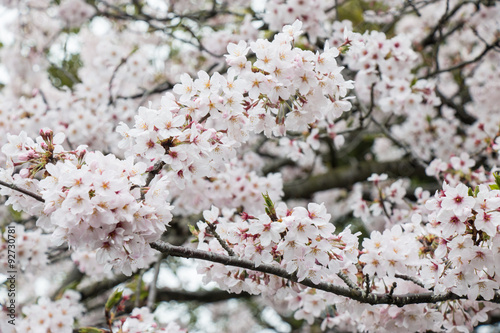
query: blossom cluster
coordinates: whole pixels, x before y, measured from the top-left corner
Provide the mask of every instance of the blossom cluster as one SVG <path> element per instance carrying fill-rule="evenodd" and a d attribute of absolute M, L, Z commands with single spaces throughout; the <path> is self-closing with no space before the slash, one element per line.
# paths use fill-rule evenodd
<path fill-rule="evenodd" d="M 3 0 L 2 5 L 18 9 L 14 23 L 8 25 L 15 41 L 0 49 L 0 55 L 11 79 L 0 91 L 0 128 L 10 133 L 0 140 L 2 147 L 0 180 L 14 186 L 0 188 L 0 194 L 7 196 L 6 204 L 38 218 L 37 225 L 51 233 L 54 244 L 67 243 L 80 270 L 95 279 L 109 276 L 111 265 L 127 274 L 150 266 L 154 253 L 149 244 L 160 239 L 173 215 L 204 214 L 197 231 L 199 249 L 241 258 L 282 269 L 299 281 L 340 285 L 369 294 L 452 294 L 461 300 L 403 306 L 367 305 L 267 274 L 209 263 L 198 265 L 206 281 L 216 281 L 225 290 L 265 295 L 278 308 L 285 308 L 310 323 L 323 318 L 322 326 L 354 331 L 466 331 L 485 320 L 500 289 L 499 270 L 500 181 L 495 173 L 500 147 L 498 37 L 500 33 L 500 3 L 489 1 L 373 1 L 351 16 L 356 22 L 342 20 L 350 3 L 295 0 L 269 0 L 263 13 L 237 9 L 245 1 L 139 1 L 132 6 L 125 0 L 97 1 Z M 410 179 L 389 180 L 386 174 L 373 174 L 366 183 L 350 183 L 346 188 L 313 194 L 313 201 L 328 204 L 271 203 L 269 197 L 281 201 L 288 181 L 347 166 L 367 144 L 372 150 L 363 157 L 369 162 L 396 161 L 408 156 L 425 167 L 426 174 L 441 183 L 434 195 L 423 189 L 410 190 Z M 46 263 L 49 235 L 17 225 L 20 266 L 27 270 Z M 41 299 L 38 305 L 24 306 L 26 332 L 36 326 L 45 331 L 69 330 L 82 308 L 62 323 L 46 310 L 68 301 Z M 159 327 L 146 307 L 112 324 L 118 332 L 183 331 L 175 326 Z M 361 239 L 354 226 L 336 234 L 331 217 L 362 223 L 369 236 Z M 353 33 L 361 14 L 384 32 Z M 258 29 L 278 32 L 270 40 L 259 38 Z M 278 167 L 263 165 L 278 158 Z M 260 193 L 267 193 L 263 207 Z M 39 138 L 31 140 L 44 125 Z"/>
<path fill-rule="evenodd" d="M 433 282 L 436 292 L 451 291 L 458 295 L 467 295 L 469 299 L 474 299 L 480 296 L 489 301 L 494 297 L 499 284 L 497 280 L 499 265 L 497 258 L 498 251 L 498 227 L 500 223 L 500 215 L 497 211 L 500 207 L 500 192 L 497 185 L 478 185 L 474 192 L 464 185 L 450 186 L 445 183 L 443 187 L 443 191 L 435 195 L 432 199 L 427 201 L 426 206 L 431 212 L 427 217 L 429 228 L 430 240 L 433 234 L 438 237 L 437 247 L 428 249 L 433 255 L 434 260 L 432 269 L 436 274 L 440 274 L 440 278 Z"/>
<path fill-rule="evenodd" d="M 304 30 L 306 31 L 311 42 L 315 43 L 318 37 L 325 37 L 326 33 L 324 23 L 329 15 L 325 12 L 329 6 L 329 4 L 325 2 L 316 0 L 309 1 L 301 0 L 271 0 L 266 6 L 266 10 L 263 18 L 265 23 L 269 24 L 269 29 L 276 31 L 279 31 L 283 25 L 291 24 L 296 20 L 300 20 L 304 25 Z"/>
<path fill-rule="evenodd" d="M 8 266 L 8 240 L 15 236 L 15 253 L 16 267 L 26 272 L 35 273 L 44 268 L 48 263 L 48 259 L 47 255 L 48 249 L 51 243 L 50 239 L 50 235 L 42 234 L 42 229 L 26 230 L 24 226 L 13 222 L 5 231 L 2 238 L 0 238 L 0 260 L 2 260 L 1 272 L 5 272 L 9 271 Z M 15 233 L 9 233 L 9 230 L 15 230 Z"/>
<path fill-rule="evenodd" d="M 149 308 L 145 307 L 140 308 L 136 308 L 132 311 L 130 315 L 126 317 L 121 320 L 118 320 L 113 323 L 113 332 L 128 333 L 153 333 L 162 332 L 183 333 L 188 332 L 184 329 L 182 329 L 179 325 L 174 322 L 169 322 L 166 326 L 162 327 L 156 323 L 154 314 L 151 313 Z"/>
<path fill-rule="evenodd" d="M 306 319 L 311 323 L 326 312 L 323 327 L 347 327 L 370 331 L 390 331 L 390 326 L 413 331 L 470 330 L 475 323 L 484 320 L 486 312 L 499 307 L 485 302 L 478 308 L 475 299 L 491 300 L 499 289 L 498 277 L 498 227 L 500 223 L 500 191 L 497 185 L 479 185 L 474 192 L 462 184 L 452 187 L 445 184 L 442 191 L 438 191 L 434 197 L 420 191 L 417 195 L 419 202 L 405 211 L 407 222 L 396 224 L 382 232 L 374 231 L 362 243 L 362 249 L 358 249 L 358 234 L 351 234 L 349 227 L 335 236 L 335 227 L 329 223 L 330 216 L 323 205 L 309 204 L 307 208 L 299 207 L 288 209 L 282 202 L 274 208 L 266 199 L 267 212 L 256 217 L 243 213 L 237 215 L 231 210 L 220 211 L 215 207 L 203 213 L 205 221 L 197 223 L 198 249 L 249 259 L 258 264 L 275 265 L 296 276 L 299 282 L 306 277 L 315 283 L 324 282 L 341 285 L 346 281 L 336 274 L 343 273 L 360 289 L 369 288 L 369 292 L 388 292 L 387 287 L 393 285 L 391 293 L 425 293 L 431 290 L 437 295 L 451 292 L 466 299 L 449 302 L 447 310 L 441 310 L 439 305 L 410 305 L 400 309 L 386 305 L 373 306 L 360 304 L 319 290 L 304 287 L 270 275 L 211 263 L 200 263 L 198 270 L 205 275 L 205 281 L 215 281 L 223 288 L 238 293 L 242 291 L 285 300 L 289 309 L 294 311 L 296 319 Z M 381 196 L 391 205 L 405 194 L 399 182 L 385 187 L 386 175 L 373 175 L 369 178 Z M 342 319 L 338 307 L 343 303 L 346 311 L 365 315 Z M 329 314 L 328 306 L 333 304 L 338 308 Z M 424 323 L 414 319 L 422 316 L 429 319 Z M 372 208 L 380 205 L 373 202 Z"/>
<path fill-rule="evenodd" d="M 19 325 L 16 329 L 17 332 L 35 333 L 40 332 L 67 333 L 73 332 L 73 324 L 82 314 L 85 308 L 79 302 L 80 298 L 80 294 L 71 290 L 67 290 L 59 300 L 53 301 L 46 297 L 39 298 L 37 304 L 28 305 L 23 307 L 22 311 L 25 317 L 20 320 Z"/>
<path fill-rule="evenodd" d="M 354 216 L 361 219 L 369 229 L 377 229 L 390 228 L 396 224 L 400 224 L 409 219 L 412 209 L 410 203 L 405 201 L 405 197 L 407 193 L 407 183 L 402 179 L 390 183 L 386 181 L 388 178 L 387 174 L 372 174 L 368 179 L 374 186 L 370 200 L 366 200 L 364 196 L 364 187 L 360 184 L 353 189 L 349 202 Z M 427 195 L 420 189 L 415 191 L 416 198 L 420 198 Z"/>
<path fill-rule="evenodd" d="M 482 166 L 476 167 L 476 163 L 467 152 L 463 152 L 458 156 L 451 156 L 448 163 L 438 158 L 433 160 L 426 169 L 426 175 L 441 179 L 451 186 L 456 186 L 460 184 L 467 184 L 472 187 L 489 182 L 493 182 L 494 178 L 493 174 L 495 170 L 488 171 Z"/>
<path fill-rule="evenodd" d="M 165 179 L 155 178 L 143 194 L 139 188 L 132 189 L 136 186 L 145 185 L 141 176 L 145 169 L 145 164 L 135 163 L 130 159 L 122 161 L 111 155 L 105 156 L 98 152 L 90 152 L 85 155 L 84 164 L 79 167 L 70 161 L 47 166 L 47 171 L 50 175 L 40 182 L 41 192 L 45 201 L 44 214 L 38 221 L 39 225 L 47 229 L 54 227 L 52 238 L 60 243 L 67 241 L 68 245 L 91 250 L 98 249 L 97 255 L 100 262 L 104 263 L 109 260 L 126 274 L 130 274 L 138 268 L 145 267 L 154 257 L 154 253 L 148 244 L 159 239 L 172 217 L 171 208 L 164 200 L 168 194 L 164 189 Z"/>
<path fill-rule="evenodd" d="M 146 185 L 145 175 L 146 165 L 140 162 L 136 163 L 131 159 L 120 160 L 113 155 L 104 155 L 100 152 L 87 152 L 83 146 L 72 152 L 64 151 L 61 144 L 65 136 L 55 135 L 49 130 L 42 130 L 42 136 L 37 138 L 36 143 L 24 134 L 9 137 L 10 143 L 3 147 L 3 152 L 9 157 L 12 165 L 24 165 L 20 172 L 11 176 L 6 173 L 9 182 L 23 188 L 24 182 L 29 179 L 34 188 L 33 193 L 39 194 L 42 200 L 38 200 L 37 226 L 52 232 L 51 238 L 54 243 L 59 245 L 65 242 L 71 247 L 88 250 L 97 250 L 98 261 L 103 264 L 110 262 L 124 273 L 129 275 L 138 268 L 145 267 L 154 257 L 154 252 L 148 244 L 159 239 L 172 217 L 171 206 L 166 203 L 168 193 L 165 188 L 166 178 L 156 177 L 142 191 L 140 187 Z M 13 202 L 15 209 L 29 211 L 27 202 L 14 196 L 8 199 Z M 34 178 L 38 173 L 44 173 L 41 181 Z M 8 194 L 17 192 L 9 189 Z"/>
<path fill-rule="evenodd" d="M 245 213 L 236 216 L 233 211 L 223 209 L 221 217 L 219 208 L 213 206 L 211 210 L 204 211 L 205 222 L 200 221 L 197 225 L 198 248 L 216 253 L 227 254 L 227 245 L 235 255 L 254 261 L 257 265 L 264 264 L 274 265 L 285 269 L 288 273 L 296 275 L 299 282 L 307 278 L 315 283 L 324 282 L 337 282 L 342 281 L 336 274 L 342 271 L 351 272 L 358 257 L 358 234 L 353 234 L 348 227 L 337 235 L 333 234 L 335 227 L 329 222 L 330 216 L 323 205 L 310 203 L 307 208 L 297 207 L 289 210 L 283 202 L 274 207 L 269 205 L 268 214 L 261 214 L 255 217 Z M 278 298 L 302 288 L 298 286 L 288 286 L 286 280 L 262 273 L 244 270 L 211 263 L 199 263 L 198 271 L 204 274 L 204 281 L 217 281 L 220 287 L 237 293 L 244 291 L 254 294 L 260 294 Z M 301 315 L 310 321 L 321 314 L 327 304 L 323 301 L 316 305 L 314 298 L 321 299 L 323 292 L 311 298 L 310 302 L 293 303 L 296 308 L 301 308 Z M 315 304 L 314 309 L 310 308 L 311 304 Z"/>
<path fill-rule="evenodd" d="M 346 111 L 350 110 L 352 104 L 344 98 L 352 85 L 351 81 L 346 81 L 340 73 L 342 69 L 334 60 L 339 54 L 338 49 L 325 45 L 324 52 L 314 52 L 293 47 L 293 43 L 301 34 L 301 24 L 298 20 L 291 26 L 285 26 L 282 33 L 277 34 L 272 42 L 260 39 L 247 45 L 243 40 L 237 44 L 229 44 L 226 58 L 229 68 L 226 77 L 216 72 L 211 76 L 203 71 L 198 72 L 198 78 L 194 80 L 187 74 L 181 75 L 181 83 L 176 85 L 173 90 L 178 97 L 167 93 L 159 110 L 141 107 L 132 129 L 123 123 L 117 128 L 124 138 L 119 145 L 126 150 L 126 156 L 134 156 L 151 165 L 161 160 L 178 174 L 174 180 L 182 189 L 185 179 L 189 179 L 194 172 L 211 177 L 220 167 L 222 162 L 232 156 L 233 149 L 249 139 L 249 133 L 263 133 L 268 137 L 285 135 L 287 131 L 307 131 L 309 125 L 322 120 L 332 124 Z M 253 64 L 245 57 L 250 50 L 254 52 L 257 60 Z"/>

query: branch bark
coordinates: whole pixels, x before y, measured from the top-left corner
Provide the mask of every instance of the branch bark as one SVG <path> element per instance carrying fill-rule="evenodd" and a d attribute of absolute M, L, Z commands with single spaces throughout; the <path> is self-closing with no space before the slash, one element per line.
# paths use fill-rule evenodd
<path fill-rule="evenodd" d="M 32 192 L 18 187 L 18 186 L 1 181 L 0 180 L 0 185 L 7 187 L 11 189 L 19 192 L 29 196 L 41 202 L 45 202 L 43 198 L 35 193 Z"/>
<path fill-rule="evenodd" d="M 229 266 L 237 267 L 274 275 L 305 286 L 325 291 L 354 300 L 359 302 L 373 305 L 378 304 L 384 304 L 395 305 L 399 307 L 410 304 L 435 303 L 452 300 L 465 299 L 467 297 L 449 293 L 437 295 L 431 292 L 401 294 L 381 293 L 367 293 L 358 289 L 348 288 L 343 287 L 324 282 L 316 283 L 307 278 L 299 281 L 295 274 L 291 274 L 281 267 L 265 264 L 257 265 L 253 262 L 247 259 L 239 258 L 180 246 L 176 246 L 161 242 L 152 242 L 151 247 L 167 255 L 188 258 L 200 259 Z M 500 303 L 500 295 L 496 294 L 494 298 L 487 301 L 495 303 Z M 478 302 L 484 299 L 478 298 Z"/>
<path fill-rule="evenodd" d="M 366 161 L 354 166 L 349 165 L 336 168 L 324 174 L 313 176 L 305 180 L 297 181 L 284 184 L 284 200 L 291 198 L 307 198 L 316 192 L 336 188 L 348 188 L 357 182 L 366 180 L 372 173 L 386 173 L 399 176 L 417 176 L 423 178 L 427 178 L 424 168 L 418 165 L 413 164 L 408 160 L 403 160 L 399 161 L 381 162 L 370 161 Z"/>
<path fill-rule="evenodd" d="M 223 290 L 201 291 L 191 292 L 183 290 L 160 289 L 157 293 L 157 301 L 193 301 L 203 303 L 211 303 L 223 301 L 231 299 L 242 298 L 249 298 L 253 296 L 245 292 L 238 294 L 233 294 Z"/>

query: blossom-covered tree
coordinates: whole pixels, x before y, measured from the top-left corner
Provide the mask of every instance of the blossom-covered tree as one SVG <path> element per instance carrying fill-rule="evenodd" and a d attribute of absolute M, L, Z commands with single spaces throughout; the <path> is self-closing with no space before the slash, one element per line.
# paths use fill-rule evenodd
<path fill-rule="evenodd" d="M 484 0 L 384 0 L 363 2 L 355 0 L 180 1 L 134 0 L 1 0 L 0 61 L 3 80 L 0 92 L 0 140 L 1 248 L 0 332 L 144 332 L 339 331 L 386 332 L 407 331 L 468 332 L 483 322 L 496 323 L 500 306 L 500 175 L 498 171 L 500 139 L 500 2 Z"/>

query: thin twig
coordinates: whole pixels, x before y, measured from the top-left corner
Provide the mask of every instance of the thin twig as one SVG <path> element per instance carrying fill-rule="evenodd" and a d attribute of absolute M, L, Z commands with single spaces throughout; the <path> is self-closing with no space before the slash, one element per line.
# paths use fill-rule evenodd
<path fill-rule="evenodd" d="M 360 290 L 359 286 L 356 285 L 346 274 L 341 271 L 338 274 L 337 272 L 337 276 L 343 280 L 350 289 L 356 290 Z"/>
<path fill-rule="evenodd" d="M 162 259 L 163 261 L 163 257 L 164 256 L 160 255 L 154 266 L 154 272 L 153 279 L 151 283 L 149 288 L 149 292 L 147 300 L 147 306 L 151 311 L 155 310 L 153 308 L 156 301 L 157 289 L 157 282 L 159 275 Z"/>
<path fill-rule="evenodd" d="M 136 49 L 133 49 L 127 56 L 122 58 L 120 62 L 115 68 L 113 72 L 108 85 L 109 97 L 109 103 L 107 104 L 111 105 L 115 103 L 114 102 L 112 91 L 112 84 L 115 77 L 118 71 L 127 61 L 132 54 L 136 52 Z"/>
<path fill-rule="evenodd" d="M 369 294 L 371 290 L 370 285 L 370 278 L 368 274 L 366 274 L 365 277 L 365 291 L 368 295 Z"/>
<path fill-rule="evenodd" d="M 218 233 L 217 233 L 215 225 L 207 221 L 206 222 L 207 224 L 214 237 L 216 238 L 219 243 L 227 252 L 230 256 L 236 256 L 235 252 L 230 248 L 226 241 L 222 239 Z"/>
<path fill-rule="evenodd" d="M 395 274 L 395 277 L 403 280 L 410 281 L 419 286 L 423 288 L 426 288 L 424 284 L 420 281 L 414 277 L 404 275 L 400 274 Z"/>
<path fill-rule="evenodd" d="M 465 61 L 454 66 L 449 67 L 444 69 L 437 70 L 428 74 L 423 77 L 422 77 L 417 80 L 423 79 L 427 79 L 430 77 L 432 77 L 445 72 L 451 72 L 455 70 L 460 69 L 470 64 L 476 63 L 477 62 L 481 60 L 488 52 L 496 47 L 500 47 L 500 39 L 497 39 L 494 43 L 490 44 L 488 44 L 482 52 L 477 56 L 473 59 L 468 61 Z"/>

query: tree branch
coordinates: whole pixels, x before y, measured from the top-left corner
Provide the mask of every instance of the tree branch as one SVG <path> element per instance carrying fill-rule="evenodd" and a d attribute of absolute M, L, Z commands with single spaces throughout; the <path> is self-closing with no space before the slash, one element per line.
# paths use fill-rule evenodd
<path fill-rule="evenodd" d="M 157 283 L 161 266 L 161 261 L 163 260 L 163 256 L 159 256 L 159 257 L 155 263 L 154 268 L 154 274 L 153 279 L 149 287 L 149 291 L 147 299 L 147 307 L 153 311 L 154 305 L 156 301 L 157 293 Z"/>
<path fill-rule="evenodd" d="M 444 69 L 440 69 L 430 73 L 418 79 L 427 79 L 441 73 L 454 71 L 455 70 L 460 69 L 466 66 L 477 62 L 481 60 L 488 52 L 496 47 L 500 47 L 500 39 L 497 39 L 494 43 L 486 45 L 485 49 L 477 56 L 475 58 L 468 61 L 465 61 L 456 65 Z"/>
<path fill-rule="evenodd" d="M 349 298 L 356 301 L 373 305 L 378 304 L 384 304 L 395 305 L 400 307 L 410 304 L 435 303 L 452 300 L 466 299 L 466 296 L 461 296 L 451 293 L 436 295 L 433 292 L 401 294 L 396 295 L 388 293 L 366 293 L 360 290 L 343 287 L 324 282 L 316 283 L 307 278 L 299 281 L 296 275 L 288 273 L 286 270 L 278 266 L 265 264 L 257 265 L 250 260 L 200 250 L 179 246 L 175 246 L 162 242 L 152 242 L 151 247 L 167 255 L 188 258 L 199 259 L 221 264 L 260 272 L 277 276 L 299 284 Z M 500 303 L 500 295 L 496 294 L 494 298 L 487 302 Z M 478 301 L 485 300 L 478 297 Z"/>
<path fill-rule="evenodd" d="M 326 173 L 310 177 L 307 181 L 296 181 L 285 184 L 283 188 L 284 192 L 284 199 L 295 198 L 307 198 L 316 192 L 326 190 L 333 188 L 348 188 L 357 182 L 366 180 L 372 173 L 386 173 L 401 176 L 409 176 L 411 175 L 426 178 L 425 169 L 419 165 L 415 165 L 408 160 L 402 160 L 400 161 L 381 162 L 369 161 L 364 161 L 355 166 L 347 165 L 332 169 Z"/>
<path fill-rule="evenodd" d="M 194 301 L 202 303 L 210 303 L 223 301 L 231 299 L 240 298 L 249 298 L 253 296 L 245 292 L 238 294 L 231 293 L 222 290 L 200 291 L 191 292 L 183 290 L 159 289 L 157 292 L 157 300 L 160 301 Z"/>
<path fill-rule="evenodd" d="M 1 181 L 0 180 L 0 185 L 4 186 L 16 191 L 20 192 L 33 198 L 41 202 L 45 202 L 45 200 L 40 196 L 32 192 L 18 187 L 18 186 Z"/>

